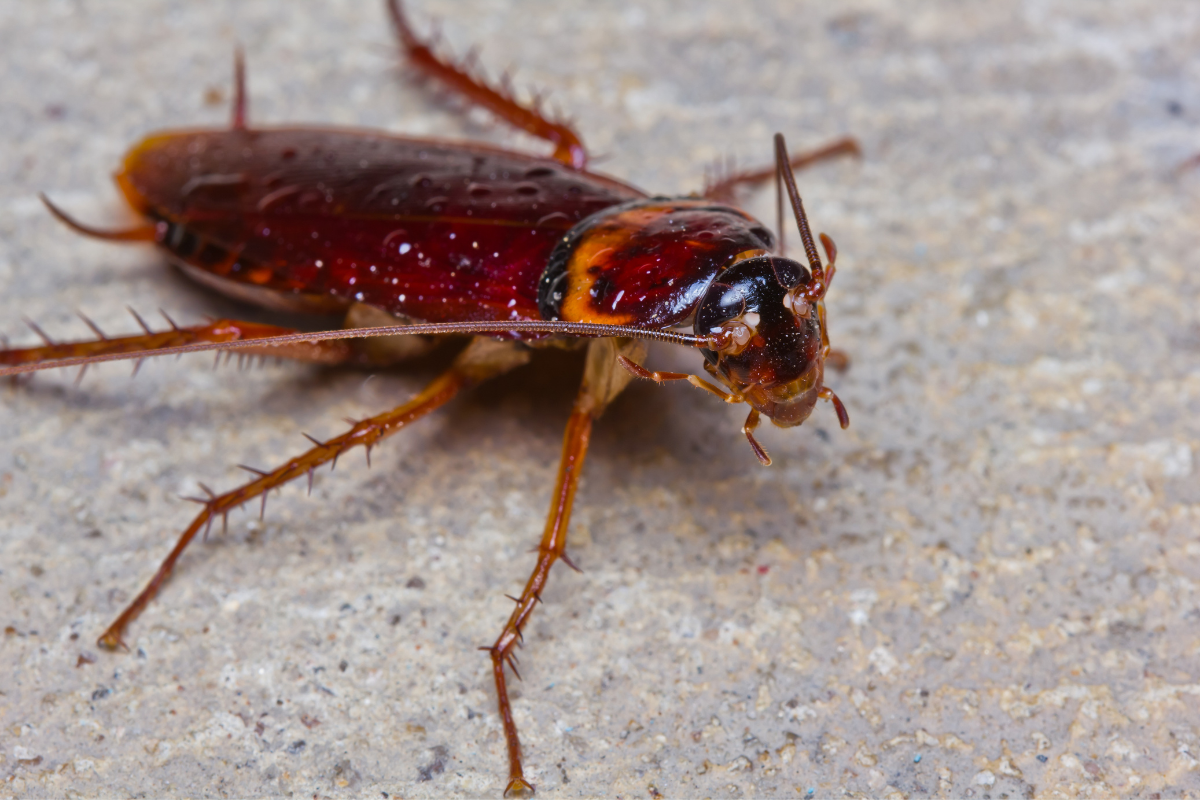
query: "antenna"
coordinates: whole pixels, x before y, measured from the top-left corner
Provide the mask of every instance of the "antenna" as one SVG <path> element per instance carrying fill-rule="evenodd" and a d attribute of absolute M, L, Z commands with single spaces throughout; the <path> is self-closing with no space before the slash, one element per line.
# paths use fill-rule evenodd
<path fill-rule="evenodd" d="M 0 362 L 0 377 L 62 367 L 79 366 L 118 360 L 141 360 L 149 357 L 196 352 L 270 347 L 291 344 L 392 335 L 439 335 L 454 334 L 499 335 L 515 333 L 542 333 L 584 337 L 622 337 L 663 342 L 719 351 L 725 341 L 721 335 L 699 336 L 674 331 L 582 322 L 529 320 L 509 320 L 505 321 L 479 321 L 444 323 L 427 323 L 307 332 L 293 332 L 280 335 L 256 336 L 236 340 L 200 342 L 159 348 L 106 353 L 16 364 L 8 366 Z M 25 351 L 7 351 L 8 356 L 17 356 Z"/>
<path fill-rule="evenodd" d="M 776 133 L 774 138 L 776 154 L 777 181 L 781 177 L 786 187 L 812 273 L 814 278 L 823 275 L 822 264 L 806 217 L 790 163 L 785 141 L 782 133 Z M 781 227 L 781 243 L 782 241 L 782 225 Z"/>

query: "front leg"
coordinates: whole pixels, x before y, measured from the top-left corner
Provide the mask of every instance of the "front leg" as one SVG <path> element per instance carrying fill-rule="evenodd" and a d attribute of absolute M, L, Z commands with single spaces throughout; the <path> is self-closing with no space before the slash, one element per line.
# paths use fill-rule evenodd
<path fill-rule="evenodd" d="M 512 652 L 523 637 L 521 633 L 540 597 L 554 563 L 561 558 L 573 567 L 565 552 L 570 512 L 589 443 L 593 422 L 631 379 L 632 375 L 618 367 L 618 357 L 638 362 L 644 354 L 644 344 L 630 340 L 598 339 L 589 344 L 584 377 L 565 431 L 562 454 L 555 487 L 543 536 L 537 550 L 537 562 L 515 607 L 500 636 L 490 648 L 485 648 L 491 655 L 501 717 L 509 756 L 510 777 L 504 794 L 531 794 L 535 788 L 523 776 L 520 742 L 506 687 L 505 664 L 519 677 Z"/>

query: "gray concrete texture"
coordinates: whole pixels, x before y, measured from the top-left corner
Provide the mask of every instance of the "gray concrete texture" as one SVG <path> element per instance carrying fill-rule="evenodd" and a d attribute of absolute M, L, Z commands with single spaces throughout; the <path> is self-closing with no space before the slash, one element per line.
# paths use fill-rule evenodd
<path fill-rule="evenodd" d="M 579 125 L 602 170 L 660 193 L 693 191 L 716 158 L 766 164 L 777 129 L 799 150 L 851 132 L 865 157 L 825 164 L 799 176 L 810 217 L 843 251 L 828 307 L 833 341 L 854 363 L 829 379 L 853 417 L 844 433 L 825 403 L 800 430 L 763 432 L 776 465 L 760 468 L 739 432 L 743 412 L 687 387 L 633 386 L 598 425 L 577 506 L 571 549 L 582 575 L 558 566 L 527 634 L 514 701 L 530 777 L 543 797 L 1168 797 L 1200 795 L 1200 315 L 1200 173 L 1173 170 L 1200 147 L 1200 6 L 1192 0 L 972 2 L 527 2 L 423 0 L 411 10 L 419 27 L 437 17 L 454 52 L 478 44 L 493 74 L 511 66 L 517 86 L 540 88 Z M 487 657 L 474 648 L 493 641 L 532 565 L 579 363 L 550 355 L 378 447 L 369 470 L 358 452 L 318 475 L 311 499 L 292 485 L 187 552 L 174 579 L 130 630 L 131 653 L 101 652 L 94 640 L 145 581 L 196 510 L 179 497 L 242 482 L 237 463 L 271 467 L 345 423 L 400 403 L 435 373 L 435 362 L 373 375 L 287 364 L 238 371 L 203 356 L 147 364 L 133 381 L 126 365 L 43 375 L 0 392 L 0 796 L 499 797 L 507 768 Z M 98 225 L 129 220 L 108 178 L 128 145 L 155 128 L 225 124 L 234 42 L 247 50 L 253 122 L 351 125 L 488 142 L 543 153 L 546 147 L 413 81 L 398 67 L 381 2 L 0 2 L 0 328 L 17 343 L 33 343 L 22 314 L 61 338 L 86 336 L 77 309 L 115 333 L 135 330 L 124 306 L 186 320 L 248 313 L 175 275 L 152 248 L 88 242 L 52 220 L 35 198 L 39 190 Z M 697 370 L 695 355 L 658 346 L 650 354 L 655 368 Z M 751 211 L 773 220 L 773 194 L 767 187 L 746 199 Z"/>

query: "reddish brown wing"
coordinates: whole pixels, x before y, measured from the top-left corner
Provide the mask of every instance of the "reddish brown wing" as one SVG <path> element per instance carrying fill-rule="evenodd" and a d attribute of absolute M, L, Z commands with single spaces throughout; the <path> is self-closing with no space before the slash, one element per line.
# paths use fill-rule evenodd
<path fill-rule="evenodd" d="M 185 264 L 249 289 L 253 287 L 309 310 L 335 310 L 357 300 L 412 319 L 435 322 L 461 320 L 538 319 L 537 286 L 552 248 L 574 224 L 595 212 L 643 194 L 630 186 L 553 161 L 475 145 L 455 145 L 369 133 L 320 129 L 283 129 L 255 131 L 195 131 L 159 134 L 146 139 L 128 154 L 118 181 L 133 207 L 160 224 L 159 243 Z"/>

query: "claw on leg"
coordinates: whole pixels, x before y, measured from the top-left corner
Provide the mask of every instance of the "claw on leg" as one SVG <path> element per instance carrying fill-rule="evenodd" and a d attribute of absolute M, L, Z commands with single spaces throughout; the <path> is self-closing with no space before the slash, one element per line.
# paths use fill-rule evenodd
<path fill-rule="evenodd" d="M 521 777 L 511 778 L 507 785 L 503 795 L 505 798 L 512 797 L 527 797 L 532 796 L 535 792 L 535 786 Z"/>

